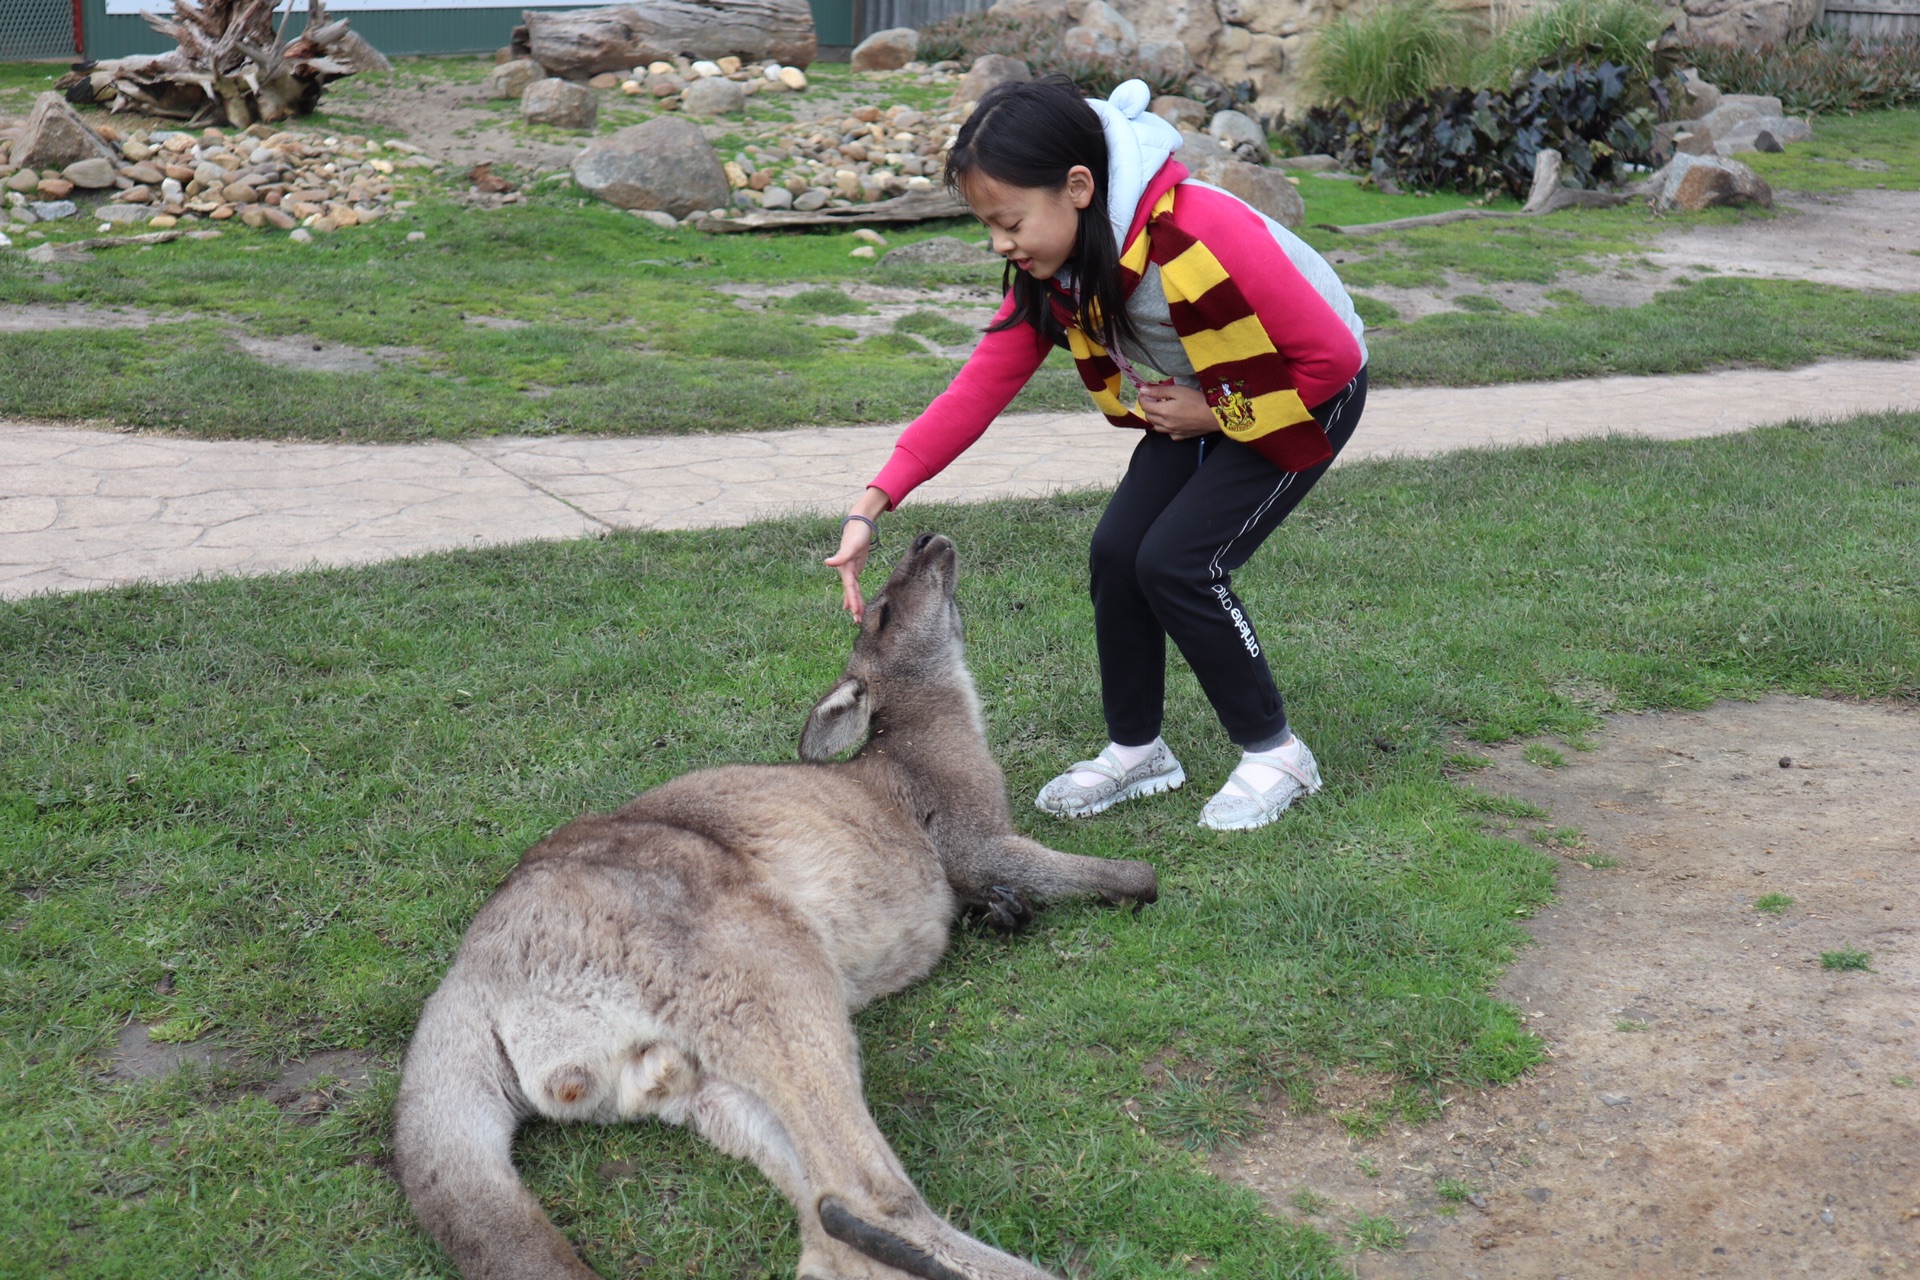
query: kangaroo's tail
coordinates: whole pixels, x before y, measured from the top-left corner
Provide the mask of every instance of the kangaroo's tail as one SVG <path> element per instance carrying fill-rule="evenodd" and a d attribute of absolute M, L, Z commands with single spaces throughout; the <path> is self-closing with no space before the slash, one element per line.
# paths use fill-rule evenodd
<path fill-rule="evenodd" d="M 399 1180 L 419 1220 L 470 1280 L 596 1280 L 520 1180 L 511 1160 L 511 1141 L 521 1118 L 531 1112 L 506 1049 L 484 1011 L 484 1004 L 452 974 L 427 1004 L 406 1057 L 395 1112 L 395 1150 Z"/>

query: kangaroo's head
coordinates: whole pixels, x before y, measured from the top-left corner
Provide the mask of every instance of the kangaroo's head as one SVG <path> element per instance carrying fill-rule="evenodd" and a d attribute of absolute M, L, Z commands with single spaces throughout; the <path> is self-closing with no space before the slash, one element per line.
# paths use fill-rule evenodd
<path fill-rule="evenodd" d="M 804 760 L 826 760 L 864 741 L 877 718 L 896 724 L 913 719 L 930 725 L 955 711 L 964 711 L 977 731 L 982 730 L 977 697 L 964 661 L 961 620 L 955 597 L 958 563 L 953 542 L 942 534 L 920 534 L 899 559 L 885 587 L 869 603 L 842 679 L 814 706 L 801 737 L 800 754 Z"/>

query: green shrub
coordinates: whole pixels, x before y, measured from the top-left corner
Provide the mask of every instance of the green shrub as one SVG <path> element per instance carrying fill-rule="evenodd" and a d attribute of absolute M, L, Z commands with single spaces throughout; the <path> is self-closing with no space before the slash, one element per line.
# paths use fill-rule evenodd
<path fill-rule="evenodd" d="M 1653 127 L 1664 104 L 1661 89 L 1620 64 L 1574 65 L 1540 69 L 1508 91 L 1441 88 L 1422 96 L 1391 103 L 1375 114 L 1354 103 L 1312 109 L 1302 121 L 1281 131 L 1289 146 L 1337 155 L 1350 167 L 1362 167 L 1409 188 L 1505 192 L 1521 199 L 1530 191 L 1536 154 L 1548 146 L 1561 152 L 1568 172 L 1583 187 L 1619 181 L 1626 165 L 1652 162 Z"/>
<path fill-rule="evenodd" d="M 1645 77 L 1653 71 L 1653 55 L 1648 46 L 1670 25 L 1666 9 L 1651 0 L 1563 0 L 1556 4 L 1527 13 L 1503 29 L 1474 59 L 1472 83 L 1497 89 L 1509 87 L 1517 76 L 1526 75 L 1550 60 L 1575 58 L 1589 62 L 1613 62 Z"/>
<path fill-rule="evenodd" d="M 1769 95 L 1780 98 L 1786 112 L 1795 115 L 1847 113 L 1920 104 L 1920 39 L 1877 43 L 1820 33 L 1786 44 L 1751 47 L 1701 46 L 1686 49 L 1687 59 L 1706 80 L 1728 93 Z"/>
<path fill-rule="evenodd" d="M 1352 101 L 1365 116 L 1377 116 L 1388 104 L 1422 96 L 1445 85 L 1459 83 L 1468 67 L 1470 46 L 1460 18 L 1434 0 L 1398 0 L 1359 18 L 1344 15 L 1325 26 L 1311 49 L 1306 73 L 1309 89 L 1321 103 Z"/>

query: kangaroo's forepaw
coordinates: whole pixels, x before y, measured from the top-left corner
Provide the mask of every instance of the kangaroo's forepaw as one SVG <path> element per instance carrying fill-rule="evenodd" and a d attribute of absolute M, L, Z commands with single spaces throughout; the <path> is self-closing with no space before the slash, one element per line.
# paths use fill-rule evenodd
<path fill-rule="evenodd" d="M 988 889 L 988 901 L 984 909 L 984 915 L 988 925 L 1004 932 L 1017 932 L 1032 920 L 1033 911 L 1026 897 L 1017 889 L 996 885 Z"/>

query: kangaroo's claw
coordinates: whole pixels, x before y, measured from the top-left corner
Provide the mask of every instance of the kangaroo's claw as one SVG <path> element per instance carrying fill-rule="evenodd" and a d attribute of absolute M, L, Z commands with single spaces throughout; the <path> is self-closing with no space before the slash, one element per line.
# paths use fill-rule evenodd
<path fill-rule="evenodd" d="M 1017 932 L 1032 920 L 1033 911 L 1025 896 L 1017 889 L 996 885 L 989 889 L 989 900 L 984 909 L 986 920 L 993 927 L 1006 932 Z"/>

